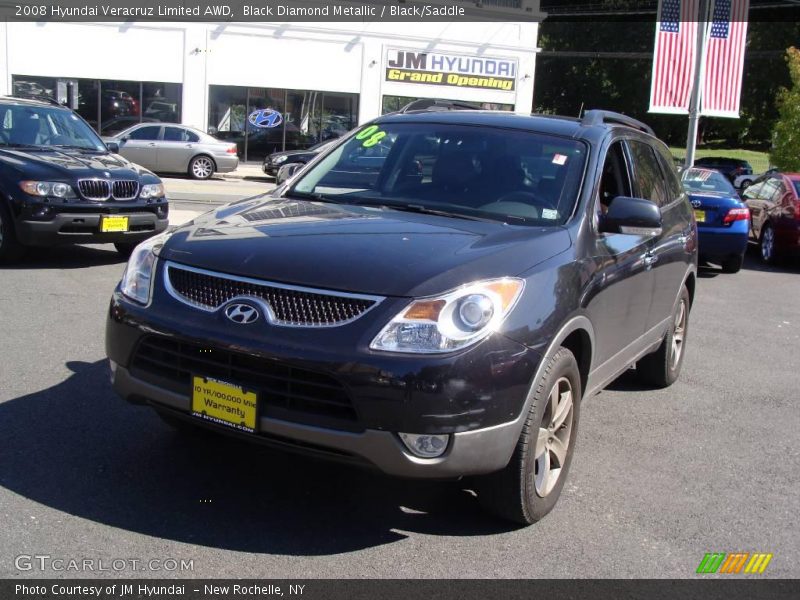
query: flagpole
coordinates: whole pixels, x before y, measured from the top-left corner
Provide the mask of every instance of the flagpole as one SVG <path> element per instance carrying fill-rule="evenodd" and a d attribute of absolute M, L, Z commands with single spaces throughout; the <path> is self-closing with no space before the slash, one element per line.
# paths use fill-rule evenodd
<path fill-rule="evenodd" d="M 689 116 L 685 164 L 685 168 L 689 168 L 694 165 L 699 116 L 704 80 L 704 54 L 707 35 L 707 26 L 709 11 L 709 6 L 712 0 L 700 0 L 696 41 L 694 80 L 692 87 L 692 93 L 690 97 Z"/>

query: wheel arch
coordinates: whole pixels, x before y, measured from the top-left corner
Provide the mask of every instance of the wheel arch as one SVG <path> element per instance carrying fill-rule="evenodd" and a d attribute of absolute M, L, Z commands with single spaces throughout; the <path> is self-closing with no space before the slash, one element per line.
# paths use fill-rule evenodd
<path fill-rule="evenodd" d="M 214 171 L 217 172 L 217 163 L 212 155 L 206 152 L 199 152 L 192 156 L 188 162 L 187 169 L 191 168 L 191 165 L 194 160 L 200 157 L 204 157 L 210 159 L 214 167 Z"/>

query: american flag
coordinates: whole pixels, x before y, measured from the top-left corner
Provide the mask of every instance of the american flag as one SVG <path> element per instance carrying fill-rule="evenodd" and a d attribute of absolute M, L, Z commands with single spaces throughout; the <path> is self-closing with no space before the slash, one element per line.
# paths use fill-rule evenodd
<path fill-rule="evenodd" d="M 704 73 L 705 78 L 701 100 L 701 115 L 738 118 L 746 36 L 749 0 L 715 0 L 713 7 L 712 20 L 707 40 Z"/>
<path fill-rule="evenodd" d="M 650 112 L 687 114 L 695 70 L 696 54 L 697 19 L 699 8 L 699 0 L 659 0 L 651 89 Z"/>

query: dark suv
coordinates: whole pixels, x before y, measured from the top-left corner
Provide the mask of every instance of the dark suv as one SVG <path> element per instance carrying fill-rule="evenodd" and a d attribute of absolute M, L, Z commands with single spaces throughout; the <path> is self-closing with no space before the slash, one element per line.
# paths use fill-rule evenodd
<path fill-rule="evenodd" d="M 26 246 L 48 246 L 66 243 L 114 243 L 120 252 L 127 255 L 136 244 L 166 229 L 168 222 L 168 205 L 161 180 L 152 173 L 111 152 L 86 122 L 68 108 L 44 101 L 4 97 L 0 97 L 0 262 L 10 262 L 19 257 Z"/>
<path fill-rule="evenodd" d="M 549 512 L 562 490 L 575 444 L 581 403 L 634 364 L 643 382 L 666 387 L 680 375 L 695 284 L 697 233 L 692 211 L 666 148 L 644 124 L 613 113 L 590 111 L 582 120 L 491 112 L 422 110 L 384 116 L 355 130 L 307 165 L 303 172 L 267 197 L 251 198 L 219 208 L 136 248 L 109 307 L 106 344 L 115 390 L 129 402 L 152 405 L 165 420 L 180 427 L 200 425 L 286 449 L 374 466 L 391 475 L 426 478 L 468 477 L 482 504 L 506 518 L 529 524 Z"/>
<path fill-rule="evenodd" d="M 705 157 L 696 159 L 693 166 L 716 170 L 720 172 L 733 183 L 736 178 L 743 175 L 749 175 L 753 173 L 752 166 L 745 160 L 722 157 Z"/>

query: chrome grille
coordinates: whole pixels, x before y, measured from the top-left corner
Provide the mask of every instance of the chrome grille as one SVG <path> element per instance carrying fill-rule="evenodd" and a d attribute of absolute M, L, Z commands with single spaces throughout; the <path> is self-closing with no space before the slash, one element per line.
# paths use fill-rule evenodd
<path fill-rule="evenodd" d="M 139 185 L 138 181 L 132 180 L 115 180 L 113 182 L 112 195 L 115 200 L 129 200 L 134 199 L 138 196 Z"/>
<path fill-rule="evenodd" d="M 94 200 L 107 200 L 111 195 L 111 188 L 109 180 L 95 179 L 78 180 L 79 189 L 82 196 L 87 199 Z"/>
<path fill-rule="evenodd" d="M 209 272 L 203 270 L 167 263 L 166 270 L 167 289 L 177 299 L 201 309 L 213 311 L 236 297 L 251 297 L 260 299 L 269 305 L 272 315 L 265 315 L 274 325 L 305 327 L 326 327 L 342 325 L 357 319 L 380 302 L 380 297 L 331 292 L 298 287 Z"/>

